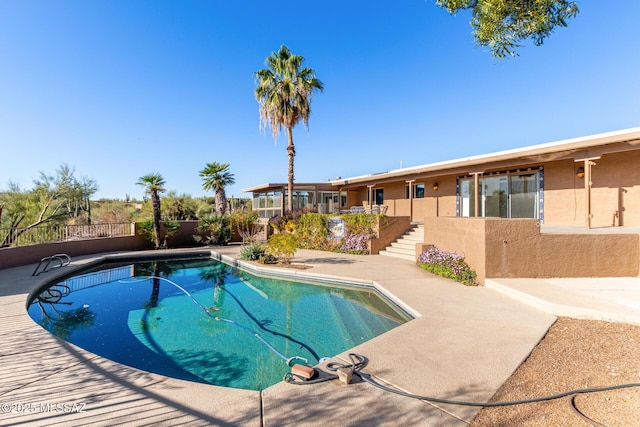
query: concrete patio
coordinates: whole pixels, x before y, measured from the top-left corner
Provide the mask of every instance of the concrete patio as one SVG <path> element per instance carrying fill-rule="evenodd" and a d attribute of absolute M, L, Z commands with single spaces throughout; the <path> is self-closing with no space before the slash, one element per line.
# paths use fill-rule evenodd
<path fill-rule="evenodd" d="M 308 386 L 279 383 L 261 392 L 232 389 L 189 382 L 152 374 L 115 363 L 54 337 L 31 320 L 25 308 L 29 293 L 52 279 L 57 272 L 46 273 L 34 278 L 30 275 L 36 266 L 30 265 L 0 271 L 0 368 L 2 372 L 0 379 L 0 425 L 137 425 L 304 426 L 427 425 L 464 426 L 472 420 L 479 408 L 448 405 L 436 405 L 387 393 L 362 382 L 343 385 L 336 380 Z M 357 256 L 299 249 L 293 261 L 313 267 L 308 269 L 279 269 L 289 275 L 341 278 L 372 284 L 389 293 L 416 315 L 415 319 L 351 350 L 370 359 L 365 372 L 386 383 L 412 393 L 440 398 L 481 402 L 488 401 L 542 338 L 555 319 L 553 315 L 487 287 L 467 287 L 433 275 L 417 267 L 410 261 L 378 256 Z M 211 248 L 217 257 L 234 260 L 240 251 L 238 246 Z M 105 254 L 74 259 L 64 273 L 102 258 Z M 250 268 L 271 268 L 252 264 Z"/>

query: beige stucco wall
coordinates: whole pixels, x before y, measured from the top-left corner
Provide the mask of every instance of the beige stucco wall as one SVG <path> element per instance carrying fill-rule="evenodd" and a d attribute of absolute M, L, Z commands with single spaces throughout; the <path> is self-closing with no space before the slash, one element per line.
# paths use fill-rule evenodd
<path fill-rule="evenodd" d="M 362 188 L 355 190 L 347 190 L 347 208 L 354 206 L 363 206 L 362 201 L 367 201 L 367 193 L 366 188 Z"/>
<path fill-rule="evenodd" d="M 149 249 L 153 246 L 141 236 L 126 236 L 122 237 L 108 237 L 85 240 L 80 240 L 51 243 L 11 248 L 0 248 L 0 269 L 8 268 L 35 263 L 38 263 L 42 258 L 56 254 L 61 253 L 67 254 L 72 257 L 88 254 L 117 251 L 124 251 Z"/>
<path fill-rule="evenodd" d="M 437 216 L 436 211 L 436 198 L 429 198 L 425 197 L 425 198 L 414 199 L 413 202 L 412 216 L 415 218 L 423 218 L 427 216 Z M 410 201 L 406 200 L 407 204 Z"/>
<path fill-rule="evenodd" d="M 386 215 L 395 216 L 410 216 L 410 205 L 409 200 L 405 199 L 385 199 L 385 205 L 389 207 Z"/>
<path fill-rule="evenodd" d="M 584 181 L 576 177 L 576 170 L 578 166 L 571 160 L 548 163 L 544 167 L 545 186 L 544 193 L 545 214 L 544 219 L 545 224 L 554 225 L 584 226 L 585 221 L 584 186 Z"/>
<path fill-rule="evenodd" d="M 485 246 L 485 235 L 484 218 L 430 217 L 424 218 L 424 225 L 425 245 L 433 245 L 442 250 L 456 253 L 464 256 L 467 263 L 478 274 L 478 280 L 482 283 L 484 282 L 486 265 Z M 417 256 L 422 252 L 422 248 L 416 247 Z"/>
<path fill-rule="evenodd" d="M 456 216 L 456 176 L 443 176 L 436 179 L 432 178 L 416 180 L 416 184 L 424 183 L 425 187 L 425 197 L 420 199 L 413 199 L 413 221 L 421 221 L 424 217 L 445 216 Z M 437 191 L 433 188 L 436 181 L 438 185 Z"/>
<path fill-rule="evenodd" d="M 388 207 L 387 216 L 410 216 L 412 221 L 421 221 L 426 216 L 456 216 L 456 175 L 418 179 L 413 184 L 425 184 L 425 198 L 406 199 L 406 184 L 405 180 L 389 183 L 377 183 L 374 188 L 384 188 L 384 205 Z M 364 189 L 350 191 L 349 206 L 360 205 L 367 200 L 367 190 L 365 186 Z M 433 184 L 438 181 L 438 190 L 433 190 Z"/>
<path fill-rule="evenodd" d="M 433 191 L 433 185 L 425 187 L 427 188 L 426 196 L 431 197 L 437 200 L 437 208 L 438 216 L 447 217 L 451 217 L 456 216 L 456 189 L 457 181 L 455 175 L 438 177 L 437 180 L 439 187 L 437 191 Z M 436 182 L 435 177 L 432 181 Z"/>
<path fill-rule="evenodd" d="M 638 276 L 640 259 L 638 234 L 541 234 L 535 220 L 486 220 L 486 277 L 594 277 Z"/>
<path fill-rule="evenodd" d="M 406 198 L 406 184 L 404 180 L 388 183 L 376 184 L 374 188 L 384 188 L 384 205 L 388 207 L 387 216 L 411 216 L 411 221 L 420 221 L 426 216 L 456 216 L 456 175 L 433 178 L 417 179 L 413 184 L 425 184 L 425 198 L 413 199 L 413 207 L 411 207 L 410 200 Z M 368 187 L 362 187 L 358 189 L 345 190 L 348 195 L 348 206 L 361 206 L 368 196 Z M 438 181 L 438 190 L 434 190 L 433 185 Z"/>
<path fill-rule="evenodd" d="M 384 200 L 391 199 L 403 199 L 405 196 L 405 189 L 406 183 L 403 181 L 399 181 L 401 182 L 390 183 L 384 186 Z"/>
<path fill-rule="evenodd" d="M 172 236 L 167 239 L 167 246 L 172 248 L 183 247 L 187 247 L 194 246 L 193 235 L 202 235 L 204 234 L 197 230 L 198 225 L 199 221 L 195 220 L 191 221 L 180 221 L 180 229 L 176 234 Z M 161 232 L 164 233 L 165 232 L 164 227 L 161 227 Z"/>
<path fill-rule="evenodd" d="M 640 152 L 631 151 L 629 152 L 603 155 L 601 159 L 594 160 L 595 164 L 592 168 L 591 210 L 592 216 L 592 227 L 627 226 L 640 226 L 640 156 Z M 585 163 L 566 160 L 545 164 L 545 224 L 554 225 L 563 225 L 584 226 L 586 221 L 586 202 L 585 179 L 576 177 L 576 169 Z"/>
<path fill-rule="evenodd" d="M 0 248 L 0 269 L 15 267 L 39 262 L 42 258 L 59 253 L 63 253 L 72 257 L 89 254 L 118 251 L 131 251 L 147 249 L 152 249 L 154 245 L 136 232 L 135 224 L 131 224 L 134 230 L 131 236 L 109 237 L 81 240 L 76 240 L 18 247 Z M 198 221 L 180 221 L 181 227 L 179 232 L 168 239 L 168 246 L 172 248 L 194 246 L 192 235 L 201 234 L 197 230 Z M 235 233 L 234 237 L 236 241 L 240 238 Z"/>
<path fill-rule="evenodd" d="M 381 216 L 377 218 L 378 237 L 370 240 L 369 243 L 369 253 L 373 255 L 377 254 L 388 246 L 392 242 L 411 228 L 410 219 L 408 216 L 404 217 L 383 217 Z"/>
<path fill-rule="evenodd" d="M 476 272 L 481 283 L 487 278 L 527 277 L 536 278 L 563 277 L 634 277 L 640 275 L 640 234 L 541 234 L 536 219 L 463 218 L 441 218 L 425 218 L 425 244 L 433 244 L 442 249 L 464 255 L 467 262 Z"/>
<path fill-rule="evenodd" d="M 599 160 L 595 160 L 596 165 L 592 167 L 592 200 L 593 226 L 609 226 L 614 224 L 614 212 L 619 211 L 619 217 L 620 225 L 629 226 L 640 226 L 640 151 L 630 151 L 630 152 L 605 155 Z"/>

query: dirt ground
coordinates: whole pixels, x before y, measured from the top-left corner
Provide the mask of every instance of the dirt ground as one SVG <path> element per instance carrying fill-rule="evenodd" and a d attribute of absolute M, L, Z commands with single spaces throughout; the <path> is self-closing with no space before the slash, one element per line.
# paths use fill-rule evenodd
<path fill-rule="evenodd" d="M 640 385 L 640 326 L 599 321 L 558 318 L 545 337 L 533 351 L 529 357 L 497 392 L 492 401 L 505 401 L 525 399 L 554 394 L 576 389 L 600 387 L 632 383 Z M 640 386 L 610 391 L 576 395 L 573 406 L 571 396 L 544 402 L 493 408 L 483 408 L 470 425 L 474 427 L 495 426 L 586 426 L 640 426 Z"/>

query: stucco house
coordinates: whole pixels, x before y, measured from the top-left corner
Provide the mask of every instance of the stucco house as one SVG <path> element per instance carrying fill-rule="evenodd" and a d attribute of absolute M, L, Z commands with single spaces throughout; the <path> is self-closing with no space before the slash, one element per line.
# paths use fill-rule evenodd
<path fill-rule="evenodd" d="M 354 177 L 338 179 L 321 184 L 306 184 L 305 206 L 323 212 L 337 212 L 353 206 L 386 206 L 386 215 L 410 218 L 411 222 L 424 224 L 424 244 L 434 244 L 445 249 L 464 253 L 469 263 L 475 267 L 480 277 L 549 277 L 618 276 L 638 276 L 640 256 L 640 128 L 639 127 L 510 150 Z M 279 192 L 280 197 L 272 202 L 281 210 L 284 206 L 285 184 L 269 184 L 245 190 L 253 193 L 255 207 L 261 209 L 260 201 L 266 189 Z M 423 248 L 418 244 L 417 253 Z"/>

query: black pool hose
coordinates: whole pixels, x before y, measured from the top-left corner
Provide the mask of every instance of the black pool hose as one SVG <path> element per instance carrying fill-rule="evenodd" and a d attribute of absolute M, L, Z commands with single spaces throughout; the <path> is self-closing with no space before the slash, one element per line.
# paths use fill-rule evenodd
<path fill-rule="evenodd" d="M 534 398 L 510 401 L 494 402 L 473 402 L 452 400 L 418 395 L 406 392 L 376 382 L 370 375 L 361 372 L 368 362 L 368 360 L 365 356 L 354 353 L 349 353 L 351 364 L 345 364 L 333 362 L 326 365 L 326 369 L 330 371 L 336 371 L 340 368 L 352 369 L 353 373 L 367 383 L 388 392 L 415 399 L 435 403 L 448 404 L 461 406 L 482 407 L 501 407 L 547 401 L 573 395 L 607 391 L 635 387 L 640 387 L 640 383 L 630 383 L 612 386 L 577 389 L 546 396 Z M 332 374 L 314 380 L 304 381 L 294 381 L 292 375 L 285 375 L 284 381 L 290 384 L 301 385 L 313 384 L 338 378 L 337 374 Z"/>

